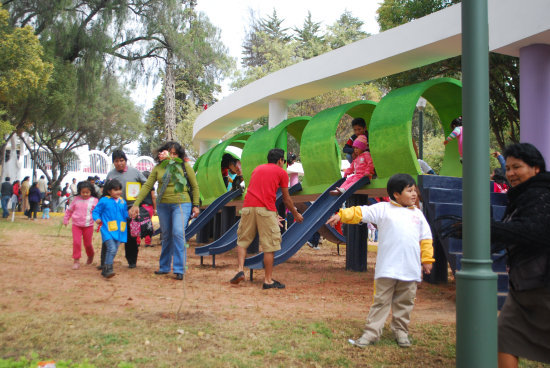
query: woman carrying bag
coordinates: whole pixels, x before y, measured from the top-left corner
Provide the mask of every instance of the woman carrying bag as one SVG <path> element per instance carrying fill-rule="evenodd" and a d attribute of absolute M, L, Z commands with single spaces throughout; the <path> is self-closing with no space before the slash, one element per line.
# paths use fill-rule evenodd
<path fill-rule="evenodd" d="M 185 229 L 191 216 L 199 216 L 199 189 L 193 168 L 185 160 L 185 151 L 179 143 L 171 141 L 166 143 L 158 149 L 157 160 L 158 164 L 154 167 L 148 179 L 141 189 L 133 205 L 129 211 L 129 216 L 134 219 L 139 213 L 139 205 L 150 191 L 154 188 L 154 184 L 158 182 L 157 209 L 162 236 L 162 248 L 159 263 L 159 270 L 154 273 L 158 275 L 168 274 L 172 270 L 178 280 L 182 280 L 186 269 Z"/>

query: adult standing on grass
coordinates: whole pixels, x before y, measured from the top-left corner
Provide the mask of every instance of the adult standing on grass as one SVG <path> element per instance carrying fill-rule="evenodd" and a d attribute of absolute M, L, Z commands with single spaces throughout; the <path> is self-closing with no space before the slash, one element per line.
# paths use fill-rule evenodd
<path fill-rule="evenodd" d="M 13 193 L 13 186 L 10 182 L 10 177 L 6 177 L 4 182 L 2 183 L 0 191 L 1 191 L 1 204 L 3 212 L 2 218 L 6 218 L 10 216 L 9 215 L 8 203 Z"/>
<path fill-rule="evenodd" d="M 191 213 L 197 217 L 199 213 L 199 189 L 193 168 L 185 160 L 185 152 L 182 146 L 176 142 L 167 142 L 158 149 L 156 158 L 159 163 L 153 169 L 129 212 L 130 218 L 135 218 L 139 213 L 139 206 L 142 202 L 153 189 L 156 182 L 158 182 L 157 209 L 162 235 L 162 248 L 159 263 L 159 270 L 154 273 L 158 275 L 168 274 L 172 268 L 177 280 L 182 280 L 185 273 L 186 261 L 185 232 Z"/>
<path fill-rule="evenodd" d="M 259 232 L 259 239 L 264 255 L 264 268 L 265 272 L 263 289 L 269 289 L 273 288 L 282 289 L 285 285 L 272 279 L 272 274 L 274 259 L 274 252 L 281 249 L 281 236 L 276 206 L 276 192 L 280 187 L 283 197 L 283 201 L 294 217 L 295 221 L 302 222 L 303 218 L 296 209 L 288 191 L 289 178 L 284 168 L 286 163 L 284 150 L 276 148 L 270 150 L 267 156 L 267 164 L 262 164 L 255 168 L 252 174 L 241 212 L 241 218 L 237 232 L 238 238 L 238 273 L 229 281 L 233 284 L 237 284 L 245 279 L 244 270 L 244 263 L 247 249 Z"/>
<path fill-rule="evenodd" d="M 39 208 L 39 206 L 41 199 L 41 193 L 38 187 L 38 183 L 34 182 L 30 188 L 29 190 L 28 197 L 29 204 L 28 217 L 30 221 L 32 215 L 32 218 L 34 221 L 37 217 L 37 213 Z"/>
<path fill-rule="evenodd" d="M 502 221 L 493 223 L 491 227 L 492 243 L 492 253 L 506 248 L 508 257 L 509 277 L 509 292 L 498 319 L 498 367 L 518 367 L 518 357 L 546 363 L 550 363 L 550 190 L 550 173 L 546 171 L 545 162 L 540 152 L 530 143 L 519 143 L 509 146 L 504 153 L 506 160 L 506 176 L 511 186 L 507 193 L 509 203 Z"/>
<path fill-rule="evenodd" d="M 38 188 L 40 191 L 41 200 L 43 200 L 47 192 L 47 183 L 44 175 L 41 175 L 38 181 Z"/>
<path fill-rule="evenodd" d="M 20 190 L 21 191 L 22 211 L 25 216 L 26 212 L 30 209 L 28 197 L 30 188 L 29 176 L 25 176 L 22 182 Z"/>
<path fill-rule="evenodd" d="M 127 158 L 125 154 L 122 150 L 115 150 L 112 154 L 112 160 L 114 167 L 107 175 L 106 182 L 113 179 L 117 179 L 122 185 L 122 197 L 126 202 L 129 209 L 132 206 L 142 184 L 146 182 L 145 176 L 137 169 L 127 165 Z M 128 234 L 126 243 L 125 244 L 125 256 L 129 266 L 129 268 L 136 268 L 139 249 L 138 247 L 136 238 Z M 104 251 L 102 247 L 102 255 Z"/>

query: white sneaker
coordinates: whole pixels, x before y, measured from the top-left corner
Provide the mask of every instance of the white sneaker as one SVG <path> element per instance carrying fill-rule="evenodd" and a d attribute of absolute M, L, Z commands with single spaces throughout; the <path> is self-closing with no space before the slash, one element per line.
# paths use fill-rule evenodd
<path fill-rule="evenodd" d="M 306 243 L 310 248 L 314 249 L 315 248 L 311 242 L 307 241 Z"/>
<path fill-rule="evenodd" d="M 411 343 L 407 335 L 402 335 L 396 337 L 396 341 L 399 347 L 406 348 L 410 347 L 411 345 Z"/>
<path fill-rule="evenodd" d="M 356 340 L 351 339 L 347 339 L 349 343 L 360 348 L 364 348 L 371 345 L 373 345 L 378 341 L 367 338 L 364 334 L 363 336 Z"/>

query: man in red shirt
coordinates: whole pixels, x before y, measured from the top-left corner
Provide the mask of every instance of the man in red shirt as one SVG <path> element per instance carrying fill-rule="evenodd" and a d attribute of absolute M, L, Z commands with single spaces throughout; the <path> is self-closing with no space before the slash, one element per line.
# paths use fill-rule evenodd
<path fill-rule="evenodd" d="M 245 279 L 244 270 L 244 265 L 247 247 L 252 243 L 258 231 L 260 245 L 264 253 L 264 268 L 265 272 L 263 289 L 269 289 L 273 288 L 282 289 L 285 285 L 272 279 L 272 274 L 274 258 L 274 252 L 281 249 L 281 236 L 276 206 L 275 207 L 277 189 L 281 188 L 284 204 L 294 216 L 295 221 L 302 222 L 304 218 L 297 211 L 289 194 L 288 187 L 289 180 L 288 175 L 283 168 L 286 163 L 284 150 L 276 148 L 270 150 L 267 156 L 268 163 L 260 165 L 253 170 L 241 212 L 241 218 L 237 232 L 238 238 L 237 244 L 238 256 L 238 273 L 229 281 L 233 284 L 237 284 Z"/>

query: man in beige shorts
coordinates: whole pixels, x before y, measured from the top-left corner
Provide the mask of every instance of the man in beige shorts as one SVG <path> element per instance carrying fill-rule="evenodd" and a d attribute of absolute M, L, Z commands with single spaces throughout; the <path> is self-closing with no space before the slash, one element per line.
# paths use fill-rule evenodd
<path fill-rule="evenodd" d="M 229 282 L 233 284 L 237 284 L 245 279 L 244 266 L 246 251 L 258 232 L 260 245 L 264 254 L 264 268 L 265 272 L 263 289 L 269 289 L 273 288 L 282 289 L 285 285 L 272 279 L 272 274 L 274 258 L 274 252 L 281 249 L 281 236 L 275 203 L 277 189 L 281 189 L 284 204 L 291 211 L 296 222 L 303 222 L 303 217 L 297 211 L 289 194 L 288 187 L 289 182 L 288 175 L 283 168 L 286 162 L 283 149 L 276 148 L 269 151 L 267 158 L 268 163 L 256 167 L 252 173 L 243 205 L 237 234 L 238 238 L 237 246 L 238 256 L 238 272 Z"/>

